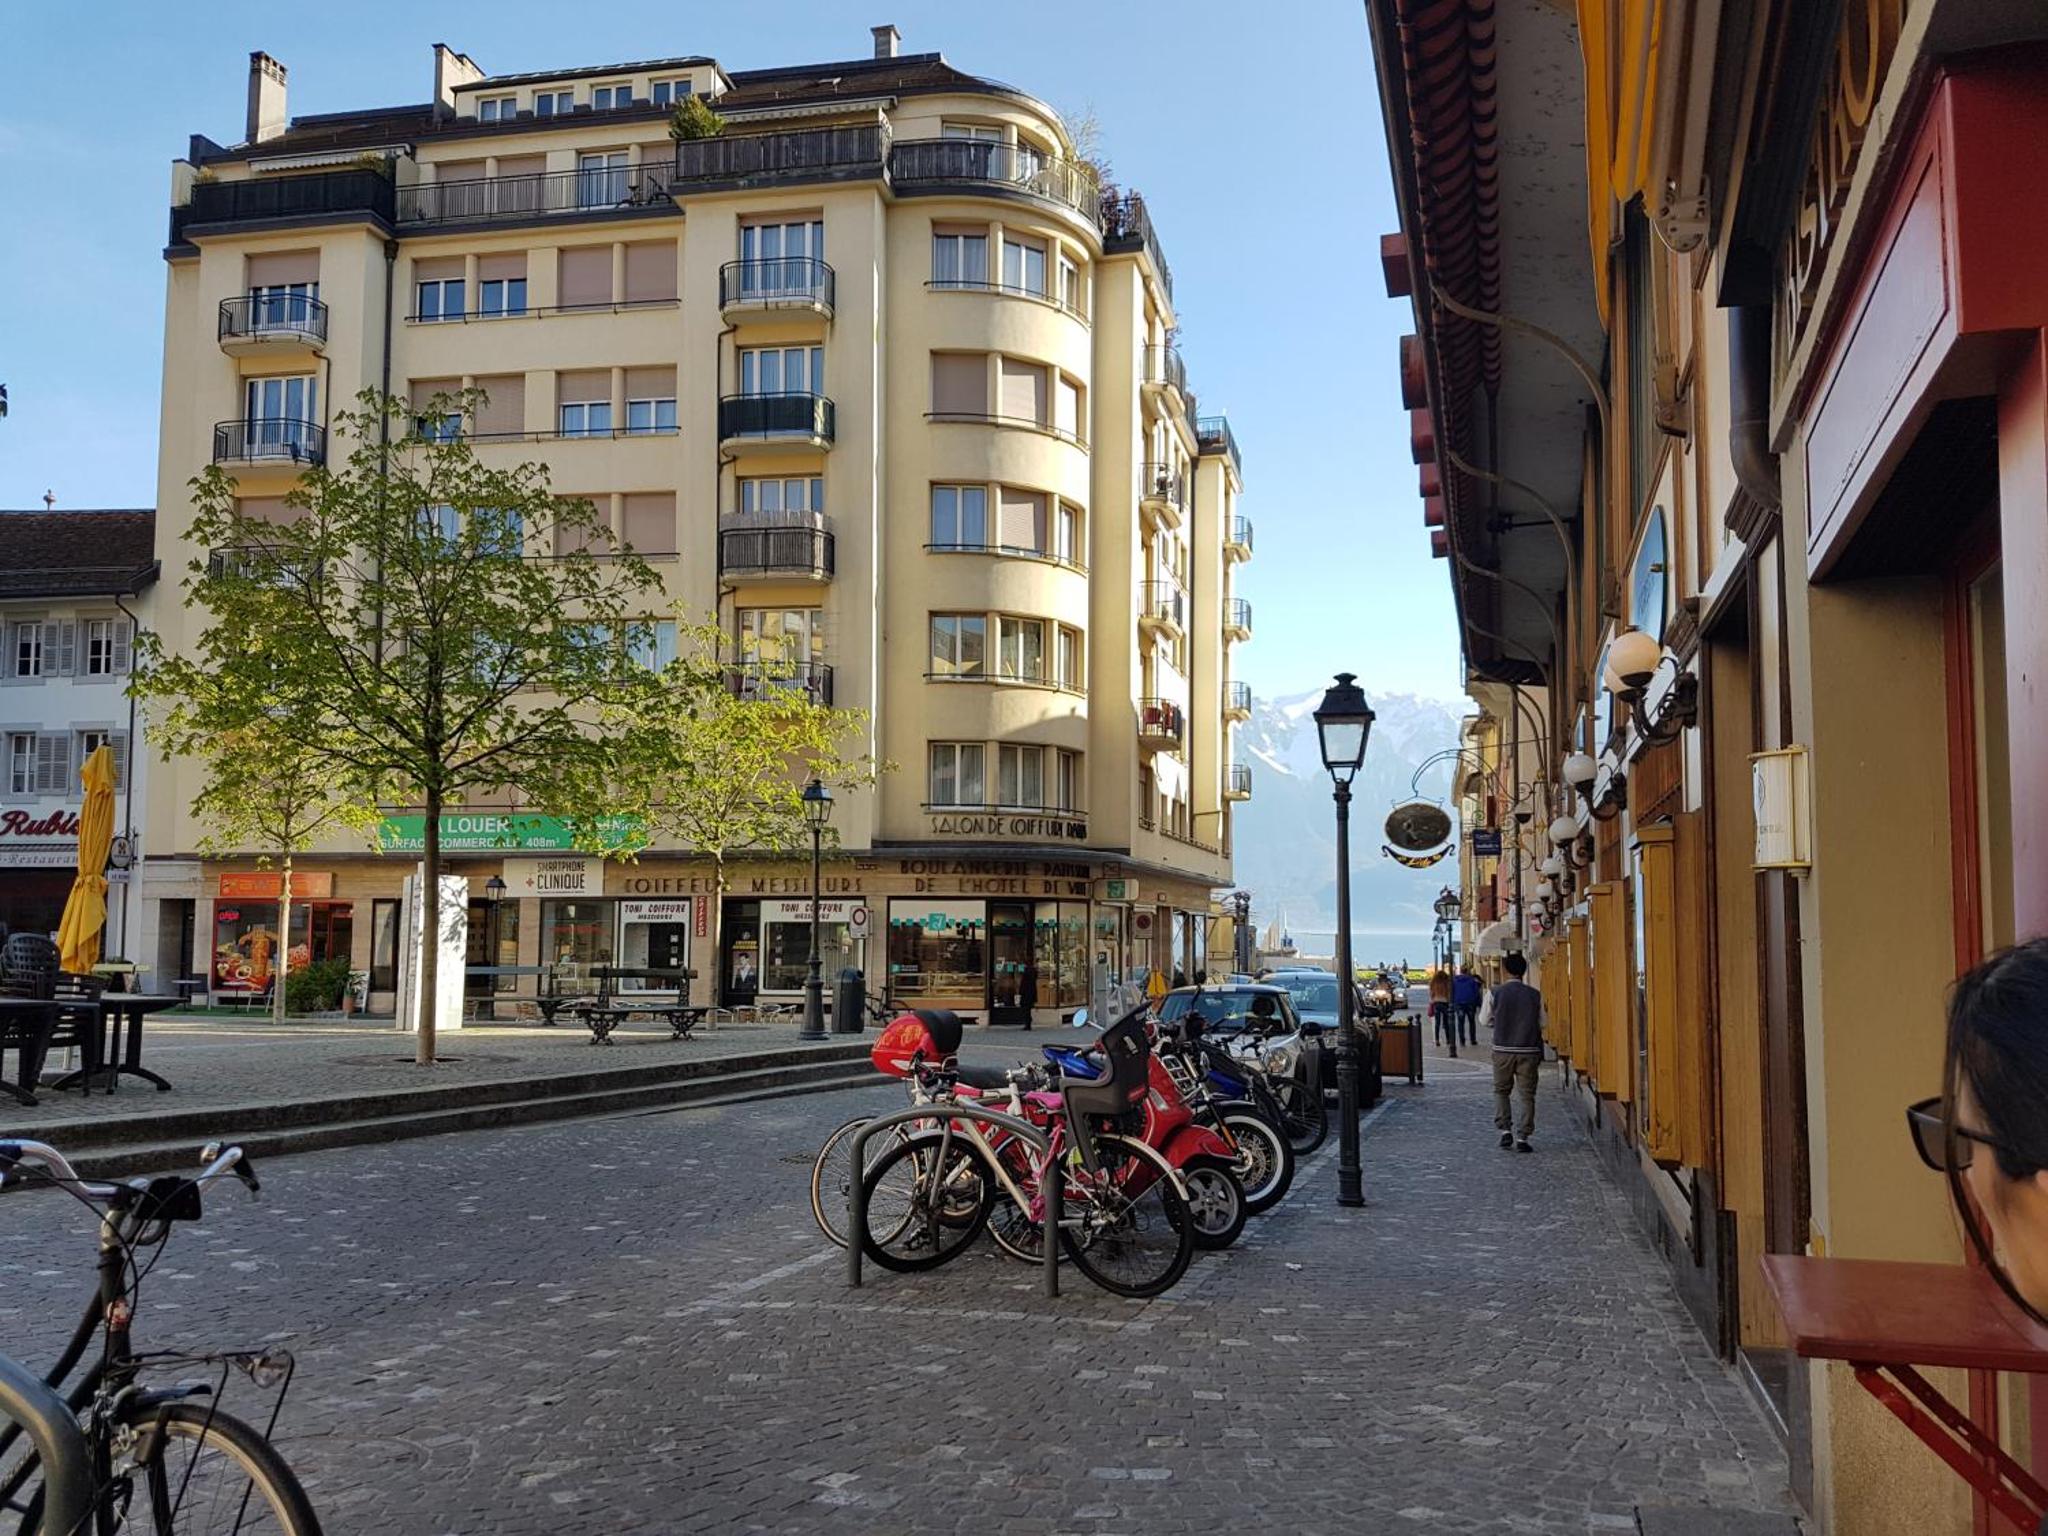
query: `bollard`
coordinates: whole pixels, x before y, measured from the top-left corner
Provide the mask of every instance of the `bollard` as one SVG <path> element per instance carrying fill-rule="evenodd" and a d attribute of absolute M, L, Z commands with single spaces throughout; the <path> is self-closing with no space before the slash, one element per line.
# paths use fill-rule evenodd
<path fill-rule="evenodd" d="M 859 1288 L 862 1284 L 862 1262 L 867 1220 L 865 1177 L 867 1143 L 876 1126 L 872 1120 L 855 1134 L 852 1155 L 855 1173 L 850 1183 L 848 1198 L 847 1254 L 847 1279 L 850 1287 Z"/>
<path fill-rule="evenodd" d="M 35 1374 L 11 1360 L 0 1358 L 0 1422 L 10 1421 L 24 1429 L 44 1472 L 41 1530 L 66 1533 L 86 1530 L 92 1521 L 95 1499 L 94 1458 L 77 1420 L 61 1397 Z"/>
<path fill-rule="evenodd" d="M 1047 1161 L 1047 1177 L 1042 1181 L 1043 1251 L 1043 1276 L 1045 1297 L 1055 1300 L 1059 1294 L 1059 1253 L 1063 1220 L 1063 1194 L 1064 1176 L 1062 1160 L 1049 1150 Z"/>

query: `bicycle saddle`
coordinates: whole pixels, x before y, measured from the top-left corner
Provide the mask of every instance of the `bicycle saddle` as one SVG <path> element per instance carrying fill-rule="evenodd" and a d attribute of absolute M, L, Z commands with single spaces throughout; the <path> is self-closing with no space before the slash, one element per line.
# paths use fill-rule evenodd
<path fill-rule="evenodd" d="M 981 1066 L 955 1062 L 951 1069 L 956 1082 L 968 1086 L 983 1089 L 1002 1089 L 1008 1086 L 1007 1072 L 1005 1068 Z"/>

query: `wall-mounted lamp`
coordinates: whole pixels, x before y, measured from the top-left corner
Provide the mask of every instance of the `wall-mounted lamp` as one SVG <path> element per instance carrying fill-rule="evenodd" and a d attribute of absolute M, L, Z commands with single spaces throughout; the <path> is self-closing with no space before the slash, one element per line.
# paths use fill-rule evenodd
<path fill-rule="evenodd" d="M 1632 723 L 1642 739 L 1652 746 L 1671 742 L 1697 719 L 1697 679 L 1679 668 L 1677 660 L 1653 637 L 1641 630 L 1631 629 L 1618 633 L 1609 647 L 1604 683 L 1609 692 L 1628 707 Z"/>

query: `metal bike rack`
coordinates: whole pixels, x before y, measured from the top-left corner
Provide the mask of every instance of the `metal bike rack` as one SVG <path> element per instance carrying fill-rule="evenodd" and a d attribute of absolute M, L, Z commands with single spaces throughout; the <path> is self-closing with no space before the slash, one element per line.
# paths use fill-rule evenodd
<path fill-rule="evenodd" d="M 1017 1116 L 976 1106 L 953 1104 L 927 1104 L 910 1106 L 870 1120 L 855 1134 L 851 1157 L 855 1173 L 850 1182 L 846 1251 L 848 1284 L 856 1289 L 862 1285 L 863 1250 L 867 1235 L 867 1146 L 872 1135 L 905 1124 L 936 1121 L 971 1120 L 1020 1138 L 1042 1156 L 1050 1148 L 1046 1133 Z M 1051 1177 L 1042 1181 L 1044 1294 L 1051 1299 L 1059 1296 L 1059 1235 L 1063 1222 L 1063 1178 L 1061 1169 L 1050 1168 Z"/>
<path fill-rule="evenodd" d="M 87 1530 L 93 1514 L 92 1456 L 82 1429 L 64 1400 L 40 1377 L 13 1360 L 0 1355 L 0 1419 L 22 1426 L 34 1447 L 43 1473 L 44 1503 L 39 1527 L 46 1532 L 70 1532 Z"/>

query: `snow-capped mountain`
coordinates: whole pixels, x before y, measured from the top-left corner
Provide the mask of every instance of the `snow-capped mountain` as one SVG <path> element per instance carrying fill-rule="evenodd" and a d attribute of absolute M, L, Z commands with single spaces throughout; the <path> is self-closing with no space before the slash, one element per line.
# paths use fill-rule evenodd
<path fill-rule="evenodd" d="M 1323 766 L 1312 712 L 1323 695 L 1318 691 L 1253 702 L 1251 718 L 1237 727 L 1236 760 L 1252 765 L 1252 799 L 1236 808 L 1234 862 L 1237 883 L 1254 894 L 1254 919 L 1259 928 L 1281 916 L 1297 936 L 1329 933 L 1335 928 L 1335 831 L 1331 784 Z M 1376 693 L 1366 684 L 1376 717 L 1364 767 L 1353 786 L 1351 835 L 1353 927 L 1359 933 L 1411 939 L 1410 954 L 1426 956 L 1433 917 L 1429 907 L 1444 885 L 1456 882 L 1455 858 L 1425 870 L 1411 870 L 1382 855 L 1384 817 L 1394 806 L 1416 798 L 1435 801 L 1456 816 L 1450 797 L 1453 759 L 1441 759 L 1416 776 L 1418 766 L 1457 743 L 1458 720 L 1472 707 L 1467 703 Z"/>

